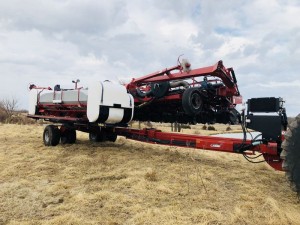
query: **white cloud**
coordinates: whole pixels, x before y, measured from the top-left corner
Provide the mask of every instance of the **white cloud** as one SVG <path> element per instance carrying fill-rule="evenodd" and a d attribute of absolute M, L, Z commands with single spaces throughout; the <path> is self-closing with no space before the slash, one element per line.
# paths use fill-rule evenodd
<path fill-rule="evenodd" d="M 295 96 L 300 96 L 299 82 L 300 59 L 300 23 L 297 19 L 300 12 L 300 4 L 297 0 L 282 1 L 278 0 L 266 1 L 254 0 L 238 1 L 234 0 L 222 1 L 162 1 L 155 0 L 133 1 L 114 0 L 110 1 L 48 0 L 38 2 L 31 0 L 25 2 L 20 0 L 0 1 L 0 69 L 1 73 L 0 94 L 5 97 L 14 96 L 20 99 L 22 108 L 27 107 L 26 90 L 29 81 L 45 86 L 58 84 L 71 85 L 71 79 L 78 78 L 85 84 L 92 79 L 110 79 L 138 77 L 176 64 L 177 58 L 182 52 L 191 62 L 193 68 L 211 65 L 222 59 L 226 66 L 235 68 L 241 93 L 246 97 L 273 96 L 283 95 L 287 101 L 288 112 L 294 115 L 300 112 L 298 100 Z"/>
<path fill-rule="evenodd" d="M 272 81 L 264 83 L 262 83 L 258 84 L 262 87 L 271 88 L 300 88 L 300 80 L 295 80 L 297 81 L 289 82 L 282 81 L 280 82 L 276 81 Z"/>

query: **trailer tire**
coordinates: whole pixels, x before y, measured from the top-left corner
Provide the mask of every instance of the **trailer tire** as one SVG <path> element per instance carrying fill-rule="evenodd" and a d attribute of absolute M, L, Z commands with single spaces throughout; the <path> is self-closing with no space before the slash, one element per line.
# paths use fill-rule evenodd
<path fill-rule="evenodd" d="M 61 144 L 74 144 L 76 141 L 76 130 L 74 129 L 66 129 L 65 131 L 61 133 Z"/>
<path fill-rule="evenodd" d="M 103 142 L 107 140 L 107 136 L 105 131 L 103 130 L 99 131 L 91 131 L 89 134 L 89 140 L 93 142 Z"/>
<path fill-rule="evenodd" d="M 54 146 L 58 145 L 58 144 L 60 140 L 60 131 L 57 126 L 51 125 L 49 125 L 45 127 L 43 134 L 43 139 L 45 146 Z"/>
<path fill-rule="evenodd" d="M 89 140 L 92 142 L 98 142 L 98 133 L 96 132 L 90 132 L 89 135 Z"/>
<path fill-rule="evenodd" d="M 283 163 L 282 167 L 286 172 L 286 176 L 291 183 L 291 186 L 293 190 L 297 192 L 299 197 L 300 197 L 300 137 L 300 114 L 288 125 L 288 129 L 285 135 L 285 139 L 282 144 L 283 151 L 281 153 L 281 158 L 283 159 Z"/>
<path fill-rule="evenodd" d="M 117 139 L 117 134 L 114 132 L 111 132 L 107 133 L 107 140 L 111 142 L 115 142 Z"/>
<path fill-rule="evenodd" d="M 184 110 L 187 115 L 192 116 L 197 115 L 201 112 L 203 104 L 202 96 L 201 95 L 199 90 L 195 88 L 189 88 L 185 90 L 182 97 L 182 105 Z"/>
<path fill-rule="evenodd" d="M 75 143 L 77 138 L 76 131 L 77 130 L 71 129 L 68 136 L 68 140 L 69 142 L 67 143 L 72 144 L 74 144 Z"/>

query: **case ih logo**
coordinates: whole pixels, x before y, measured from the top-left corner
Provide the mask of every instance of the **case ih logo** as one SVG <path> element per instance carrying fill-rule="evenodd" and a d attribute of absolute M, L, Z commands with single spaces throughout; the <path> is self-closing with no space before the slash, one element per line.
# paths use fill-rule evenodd
<path fill-rule="evenodd" d="M 211 144 L 210 147 L 215 148 L 220 148 L 222 146 L 219 144 Z"/>

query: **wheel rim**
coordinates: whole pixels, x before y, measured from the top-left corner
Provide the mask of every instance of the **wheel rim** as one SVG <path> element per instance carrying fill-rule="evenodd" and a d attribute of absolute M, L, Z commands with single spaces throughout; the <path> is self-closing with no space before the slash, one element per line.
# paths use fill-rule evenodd
<path fill-rule="evenodd" d="M 201 105 L 202 102 L 201 97 L 198 93 L 193 93 L 191 97 L 191 104 L 194 109 L 200 109 Z"/>
<path fill-rule="evenodd" d="M 92 140 L 96 140 L 97 138 L 97 134 L 93 132 L 91 133 L 90 134 L 90 139 Z"/>
<path fill-rule="evenodd" d="M 50 139 L 49 135 L 49 131 L 46 131 L 44 137 L 45 141 L 48 143 Z"/>

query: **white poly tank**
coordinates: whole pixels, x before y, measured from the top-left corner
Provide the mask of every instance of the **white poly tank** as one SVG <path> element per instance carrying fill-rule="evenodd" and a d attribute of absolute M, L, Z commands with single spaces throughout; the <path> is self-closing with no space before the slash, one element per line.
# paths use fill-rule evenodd
<path fill-rule="evenodd" d="M 69 106 L 76 106 L 75 108 L 82 110 L 86 110 L 86 115 L 89 121 L 95 123 L 127 125 L 132 119 L 134 111 L 134 100 L 131 94 L 127 94 L 127 89 L 122 85 L 113 83 L 109 81 L 105 81 L 103 82 L 94 82 L 89 85 L 88 88 L 74 89 L 43 90 L 39 89 L 31 89 L 29 95 L 29 115 L 36 115 L 38 107 L 41 106 L 59 110 L 61 106 L 65 106 L 64 110 L 67 110 Z"/>
<path fill-rule="evenodd" d="M 122 124 L 130 122 L 133 116 L 134 104 L 134 100 L 131 94 L 128 94 L 126 88 L 119 84 L 115 84 L 109 81 L 103 82 L 94 82 L 89 85 L 88 89 L 87 112 L 87 116 L 90 122 L 96 122 L 100 123 L 113 124 L 120 123 Z"/>

